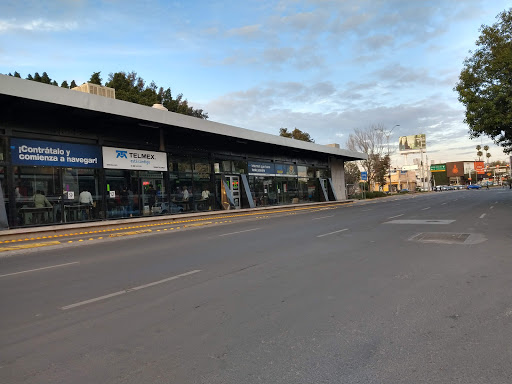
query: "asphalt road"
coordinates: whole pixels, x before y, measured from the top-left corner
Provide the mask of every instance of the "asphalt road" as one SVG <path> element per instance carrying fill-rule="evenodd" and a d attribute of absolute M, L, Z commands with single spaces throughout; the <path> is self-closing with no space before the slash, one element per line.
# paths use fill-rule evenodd
<path fill-rule="evenodd" d="M 2 254 L 0 261 L 0 383 L 6 383 L 338 383 L 512 383 L 512 191 L 508 189 L 454 191 L 387 198 L 331 208 L 282 212 L 174 230 Z"/>

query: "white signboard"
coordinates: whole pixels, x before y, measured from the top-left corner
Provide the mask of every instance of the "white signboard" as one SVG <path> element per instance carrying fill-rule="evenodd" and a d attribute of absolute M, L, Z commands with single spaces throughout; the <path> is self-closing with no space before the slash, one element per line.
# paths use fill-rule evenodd
<path fill-rule="evenodd" d="M 104 168 L 115 169 L 138 170 L 144 170 L 167 171 L 167 158 L 166 153 L 142 150 L 110 147 L 102 147 L 103 155 L 103 162 Z"/>
<path fill-rule="evenodd" d="M 406 165 L 402 166 L 401 170 L 403 171 L 412 170 L 416 170 L 418 169 L 418 165 Z"/>

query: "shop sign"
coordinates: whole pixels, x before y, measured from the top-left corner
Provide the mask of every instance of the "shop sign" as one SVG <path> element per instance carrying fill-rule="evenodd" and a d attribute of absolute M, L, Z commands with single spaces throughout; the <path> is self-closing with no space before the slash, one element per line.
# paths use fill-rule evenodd
<path fill-rule="evenodd" d="M 103 160 L 104 168 L 113 169 L 140 170 L 144 170 L 167 171 L 167 154 L 164 152 L 158 152 L 134 149 L 111 147 L 102 147 L 103 153 Z"/>
<path fill-rule="evenodd" d="M 248 174 L 251 175 L 271 176 L 275 176 L 275 167 L 273 163 L 253 162 L 249 161 L 248 164 Z"/>
<path fill-rule="evenodd" d="M 447 176 L 450 177 L 456 177 L 463 176 L 464 174 L 464 162 L 448 162 L 447 164 L 446 162 Z"/>
<path fill-rule="evenodd" d="M 295 165 L 275 164 L 275 170 L 276 176 L 297 176 L 297 169 Z"/>
<path fill-rule="evenodd" d="M 102 168 L 100 147 L 86 145 L 57 142 L 11 138 L 11 150 L 12 164 L 17 165 L 46 166 L 73 167 L 94 168 Z"/>
<path fill-rule="evenodd" d="M 476 170 L 477 174 L 485 174 L 485 166 L 483 161 L 475 161 L 474 164 L 474 169 Z"/>
<path fill-rule="evenodd" d="M 442 172 L 446 171 L 446 164 L 435 164 L 430 166 L 430 171 L 433 172 Z"/>

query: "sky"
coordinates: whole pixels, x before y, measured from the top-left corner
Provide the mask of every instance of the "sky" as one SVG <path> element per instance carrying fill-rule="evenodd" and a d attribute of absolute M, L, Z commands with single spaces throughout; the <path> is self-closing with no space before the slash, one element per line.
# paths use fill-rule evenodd
<path fill-rule="evenodd" d="M 472 161 L 476 159 L 476 145 L 490 145 L 491 160 L 505 160 L 509 157 L 487 137 L 469 140 L 468 127 L 464 123 L 464 108 L 453 91 L 465 59 L 475 47 L 481 25 L 493 25 L 499 12 L 510 8 L 510 2 L 502 0 L 286 0 L 205 1 L 121 0 L 98 1 L 76 0 L 2 0 L 0 4 L 0 74 L 20 72 L 23 79 L 29 74 L 45 72 L 60 84 L 64 80 L 80 84 L 88 80 L 93 72 L 100 71 L 104 82 L 110 73 L 134 71 L 148 83 L 152 81 L 165 88 L 170 87 L 174 96 L 181 92 L 194 108 L 201 108 L 209 114 L 209 120 L 277 135 L 281 127 L 306 131 L 318 144 L 339 143 L 343 149 L 349 135 L 355 130 L 381 125 L 390 135 L 391 150 L 398 150 L 398 136 L 426 133 L 428 159 L 439 163 L 449 161 Z M 392 163 L 403 166 L 406 159 L 395 152 Z M 409 155 L 407 161 L 412 164 L 414 156 Z"/>

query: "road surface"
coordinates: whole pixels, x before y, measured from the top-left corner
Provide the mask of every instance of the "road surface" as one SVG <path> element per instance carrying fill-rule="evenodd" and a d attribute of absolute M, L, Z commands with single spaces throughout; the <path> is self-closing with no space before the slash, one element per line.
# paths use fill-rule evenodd
<path fill-rule="evenodd" d="M 1 315 L 0 320 L 0 383 L 213 383 L 511 383 L 512 375 L 512 190 L 493 189 L 453 191 L 392 197 L 349 205 L 272 213 L 213 222 L 204 221 L 190 227 L 77 243 L 0 254 Z"/>

